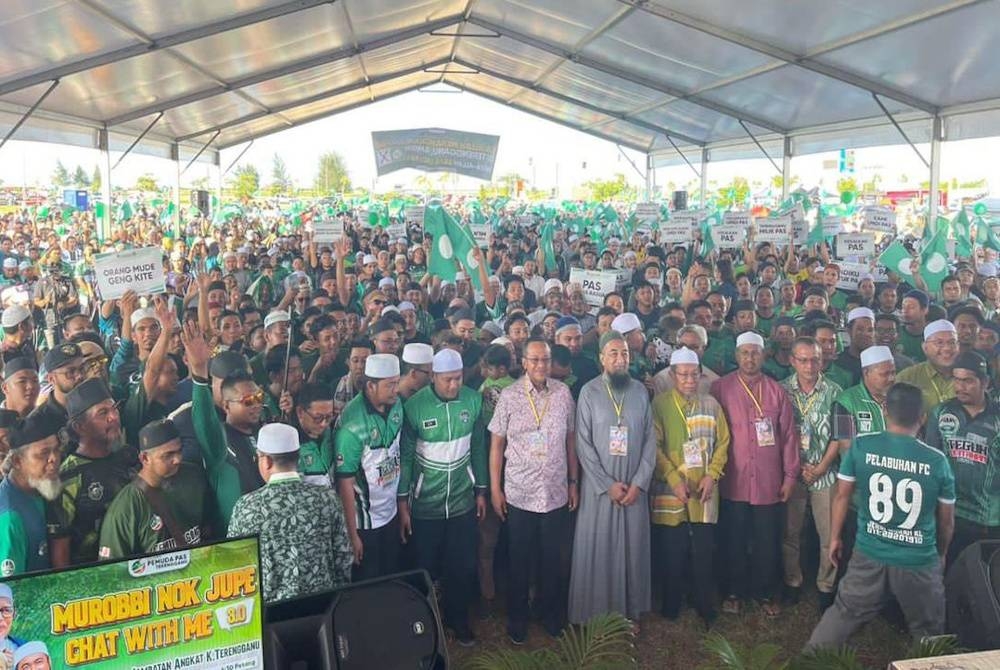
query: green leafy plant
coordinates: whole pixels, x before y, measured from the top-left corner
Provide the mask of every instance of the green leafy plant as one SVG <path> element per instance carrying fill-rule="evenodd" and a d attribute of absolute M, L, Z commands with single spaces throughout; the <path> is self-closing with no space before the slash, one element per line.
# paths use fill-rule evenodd
<path fill-rule="evenodd" d="M 633 639 L 630 622 L 618 613 L 597 616 L 581 626 L 568 626 L 558 640 L 557 649 L 548 648 L 532 650 L 505 649 L 483 652 L 471 660 L 467 666 L 472 670 L 616 670 L 636 667 Z"/>
<path fill-rule="evenodd" d="M 781 661 L 777 658 L 782 649 L 777 645 L 769 643 L 758 644 L 751 647 L 735 646 L 721 634 L 713 632 L 706 636 L 703 642 L 705 649 L 715 656 L 715 663 L 710 664 L 706 667 L 730 670 L 785 670 L 789 665 L 787 661 Z"/>

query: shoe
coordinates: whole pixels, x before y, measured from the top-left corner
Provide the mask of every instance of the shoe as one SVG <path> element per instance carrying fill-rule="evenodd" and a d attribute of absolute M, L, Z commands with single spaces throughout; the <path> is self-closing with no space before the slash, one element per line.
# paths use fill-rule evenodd
<path fill-rule="evenodd" d="M 795 587 L 785 584 L 782 589 L 782 601 L 784 604 L 793 605 L 797 604 L 800 600 L 801 594 L 801 587 Z"/>
<path fill-rule="evenodd" d="M 549 636 L 554 639 L 559 639 L 563 635 L 564 627 L 558 624 L 545 624 L 543 627 Z"/>
<path fill-rule="evenodd" d="M 733 614 L 737 615 L 740 614 L 741 608 L 741 602 L 738 596 L 734 595 L 730 595 L 722 602 L 722 612 L 726 614 Z"/>
<path fill-rule="evenodd" d="M 525 644 L 527 639 L 527 636 L 526 632 L 520 631 L 516 631 L 508 629 L 507 634 L 510 641 L 513 645 L 521 646 Z"/>
<path fill-rule="evenodd" d="M 835 599 L 835 593 L 831 592 L 819 592 L 818 597 L 818 606 L 821 614 L 833 604 Z"/>
<path fill-rule="evenodd" d="M 475 646 L 477 640 L 471 630 L 467 629 L 461 632 L 457 631 L 455 632 L 456 640 L 459 646 L 467 648 Z"/>

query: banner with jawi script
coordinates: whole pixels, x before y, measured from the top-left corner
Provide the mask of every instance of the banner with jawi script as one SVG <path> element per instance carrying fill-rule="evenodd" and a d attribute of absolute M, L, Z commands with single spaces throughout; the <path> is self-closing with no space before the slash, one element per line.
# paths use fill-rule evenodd
<path fill-rule="evenodd" d="M 372 138 L 377 174 L 382 176 L 403 168 L 411 168 L 431 172 L 452 172 L 485 180 L 492 178 L 499 140 L 498 136 L 436 128 L 390 131 L 372 131 Z"/>

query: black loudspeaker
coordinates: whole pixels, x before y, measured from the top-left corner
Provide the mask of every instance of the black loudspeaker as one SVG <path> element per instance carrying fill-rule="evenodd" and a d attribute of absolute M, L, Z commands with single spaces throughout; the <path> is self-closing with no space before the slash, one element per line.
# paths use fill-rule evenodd
<path fill-rule="evenodd" d="M 672 197 L 673 210 L 678 211 L 687 210 L 687 205 L 688 195 L 687 191 L 674 191 Z"/>
<path fill-rule="evenodd" d="M 418 570 L 353 584 L 338 590 L 275 603 L 265 608 L 265 669 L 272 670 L 447 670 L 448 662 L 444 634 L 431 581 L 426 571 Z"/>
<path fill-rule="evenodd" d="M 993 649 L 1000 641 L 1000 540 L 979 541 L 964 550 L 949 569 L 945 580 L 948 630 L 956 634 L 962 647 L 977 650 Z"/>
<path fill-rule="evenodd" d="M 192 192 L 192 204 L 201 212 L 202 216 L 207 218 L 209 215 L 210 202 L 209 197 L 209 192 L 206 190 L 196 190 Z"/>

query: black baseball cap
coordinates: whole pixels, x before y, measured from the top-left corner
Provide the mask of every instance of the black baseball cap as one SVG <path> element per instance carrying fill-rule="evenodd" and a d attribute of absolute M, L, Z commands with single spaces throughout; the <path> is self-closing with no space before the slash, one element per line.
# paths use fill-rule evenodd
<path fill-rule="evenodd" d="M 173 421 L 169 419 L 164 419 L 151 422 L 142 428 L 139 433 L 139 448 L 141 452 L 159 447 L 173 440 L 180 438 L 180 435 Z"/>
<path fill-rule="evenodd" d="M 47 352 L 44 358 L 44 366 L 47 372 L 52 372 L 83 356 L 82 352 L 77 344 L 73 343 L 64 343 L 59 345 Z"/>
<path fill-rule="evenodd" d="M 974 351 L 969 351 L 960 354 L 955 360 L 953 367 L 971 371 L 978 377 L 983 380 L 988 379 L 989 375 L 988 363 L 982 355 Z"/>
<path fill-rule="evenodd" d="M 5 381 L 16 373 L 22 370 L 34 370 L 37 374 L 37 368 L 33 360 L 27 357 L 15 357 L 3 363 L 3 377 Z"/>

